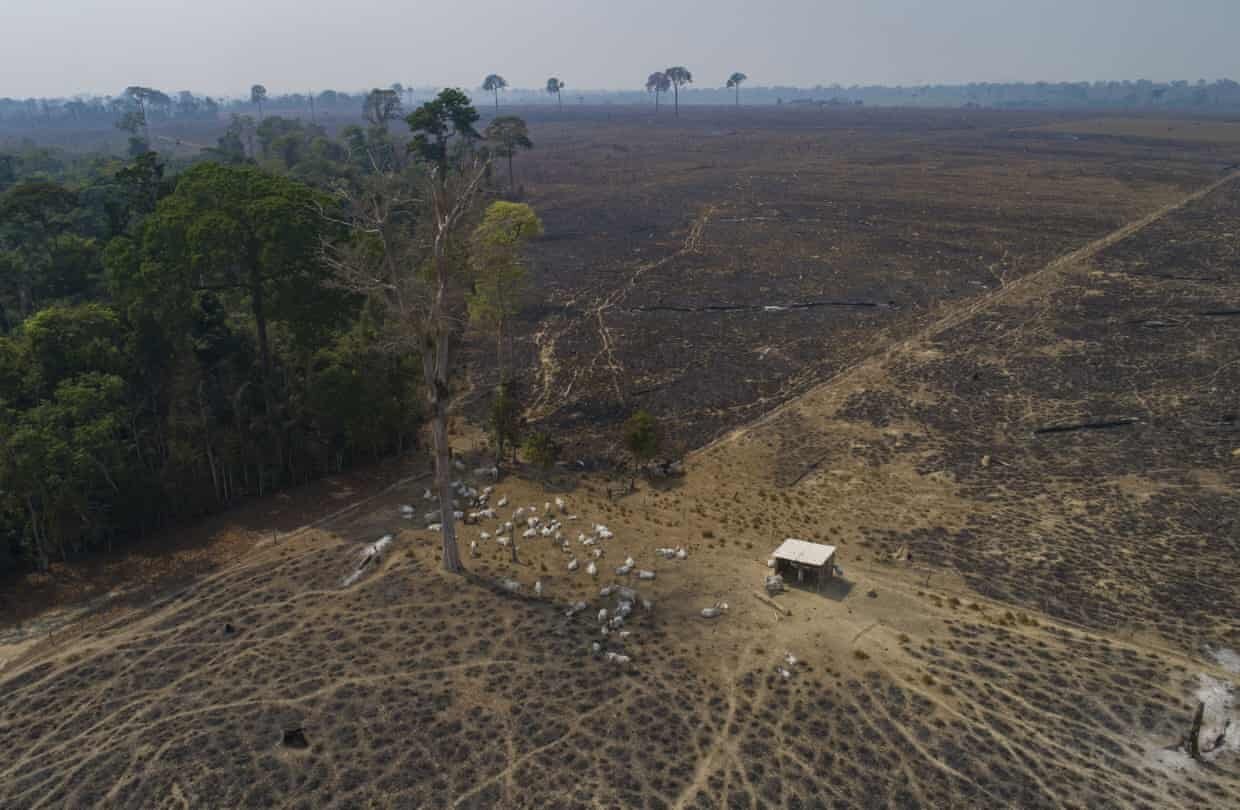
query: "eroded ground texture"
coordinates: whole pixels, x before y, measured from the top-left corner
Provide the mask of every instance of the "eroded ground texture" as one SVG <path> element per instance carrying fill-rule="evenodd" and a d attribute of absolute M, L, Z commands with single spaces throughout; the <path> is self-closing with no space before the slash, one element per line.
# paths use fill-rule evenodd
<path fill-rule="evenodd" d="M 0 654 L 0 807 L 598 808 L 1202 808 L 1240 805 L 1239 654 L 1240 404 L 1240 177 L 1217 171 L 1228 146 L 1023 130 L 1046 117 L 851 112 L 810 127 L 802 117 L 773 118 L 766 135 L 748 118 L 654 130 L 629 120 L 538 124 L 545 151 L 524 166 L 551 234 L 538 248 L 544 305 L 523 315 L 535 415 L 600 447 L 634 401 L 656 408 L 688 447 L 719 436 L 687 457 L 687 476 L 614 497 L 616 482 L 596 473 L 501 480 L 491 502 L 507 501 L 496 517 L 460 527 L 469 577 L 442 575 L 421 478 L 379 495 L 311 530 L 283 532 L 222 569 L 155 603 L 108 611 Z M 771 604 L 760 597 L 769 551 L 788 535 L 837 544 L 842 574 L 821 591 L 794 587 Z M 827 302 L 846 303 L 775 312 L 692 308 Z M 1181 745 L 1201 704 L 1200 762 Z M 634 588 L 632 614 L 615 624 L 620 587 Z M 385 552 L 355 575 L 370 543 L 387 534 Z M 472 470 L 482 459 L 463 430 L 456 439 Z M 529 515 L 563 526 L 522 536 Z"/>
<path fill-rule="evenodd" d="M 1056 116 L 963 111 L 741 111 L 734 113 L 688 112 L 677 127 L 630 111 L 570 124 L 534 118 L 535 150 L 520 157 L 520 177 L 547 228 L 531 259 L 539 283 L 521 318 L 515 350 L 532 416 L 561 431 L 570 453 L 615 455 L 617 423 L 639 406 L 665 419 L 689 449 L 751 419 L 872 352 L 875 344 L 908 334 L 952 305 L 992 290 L 1203 186 L 1240 157 L 1240 145 L 1064 133 L 1035 128 Z M 481 392 L 493 375 L 483 370 L 476 381 Z"/>

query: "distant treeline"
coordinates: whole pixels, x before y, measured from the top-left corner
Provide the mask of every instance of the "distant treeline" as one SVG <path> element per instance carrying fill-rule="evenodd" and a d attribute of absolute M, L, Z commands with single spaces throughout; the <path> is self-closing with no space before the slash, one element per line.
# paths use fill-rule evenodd
<path fill-rule="evenodd" d="M 1225 79 L 1211 82 L 1205 80 L 1160 82 L 1146 80 L 1097 82 L 975 83 L 955 85 L 885 86 L 745 86 L 739 97 L 742 104 L 857 104 L 891 106 L 1088 109 L 1165 109 L 1240 110 L 1240 83 Z M 137 111 L 149 122 L 180 120 L 208 120 L 267 109 L 302 116 L 357 116 L 371 90 L 349 92 L 332 90 L 269 95 L 261 85 L 255 85 L 249 97 L 224 99 L 183 91 L 168 93 L 152 88 L 129 88 L 114 96 L 81 96 L 70 98 L 0 98 L 0 124 L 12 128 L 111 126 Z M 650 94 L 640 89 L 629 91 L 574 90 L 567 85 L 557 97 L 542 89 L 505 88 L 504 96 L 510 104 L 635 104 L 652 103 Z M 734 104 L 735 92 L 723 85 L 706 88 L 700 76 L 696 84 L 680 90 L 680 104 Z M 434 96 L 438 88 L 413 88 L 394 83 L 389 87 L 408 108 Z"/>

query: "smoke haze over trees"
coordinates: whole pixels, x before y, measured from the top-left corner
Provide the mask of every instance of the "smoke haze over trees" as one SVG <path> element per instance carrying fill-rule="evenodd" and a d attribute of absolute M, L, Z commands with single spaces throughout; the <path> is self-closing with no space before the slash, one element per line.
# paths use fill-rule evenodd
<path fill-rule="evenodd" d="M 770 86 L 748 79 L 740 103 L 747 105 L 787 103 L 847 103 L 886 106 L 1088 109 L 1111 110 L 1161 110 L 1234 111 L 1240 109 L 1240 83 L 1228 79 L 1158 82 L 1145 80 L 1101 82 L 1046 83 L 982 83 L 896 87 L 824 85 L 809 87 Z M 233 114 L 256 115 L 257 107 L 249 95 L 224 100 L 183 90 L 171 94 L 158 91 L 140 100 L 133 93 L 62 98 L 0 98 L 0 130 L 103 128 L 115 127 L 130 113 L 148 127 L 175 121 L 213 121 Z M 345 91 L 325 90 L 314 93 L 269 94 L 263 98 L 264 108 L 279 116 L 355 120 L 369 95 L 379 91 Z M 736 104 L 736 93 L 727 87 L 728 75 L 705 79 L 696 74 L 696 84 L 679 87 L 680 104 Z M 641 86 L 629 91 L 576 90 L 566 104 L 653 104 L 650 94 Z M 509 105 L 559 105 L 562 99 L 543 88 L 505 88 Z M 405 87 L 409 104 L 431 99 L 439 89 Z M 402 103 L 401 94 L 388 90 L 394 103 Z"/>

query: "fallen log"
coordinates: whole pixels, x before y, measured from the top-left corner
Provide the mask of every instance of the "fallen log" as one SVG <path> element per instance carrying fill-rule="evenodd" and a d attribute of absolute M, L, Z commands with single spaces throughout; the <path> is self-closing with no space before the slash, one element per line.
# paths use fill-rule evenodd
<path fill-rule="evenodd" d="M 766 604 L 785 616 L 791 616 L 791 610 L 777 603 L 773 600 L 759 592 L 755 591 L 754 596 L 760 601 Z"/>
<path fill-rule="evenodd" d="M 885 303 L 866 300 L 817 300 L 811 301 L 767 305 L 755 304 L 718 304 L 690 305 L 670 304 L 640 305 L 628 308 L 630 312 L 650 313 L 661 312 L 694 313 L 727 312 L 776 312 L 829 308 L 898 309 L 894 302 Z"/>
<path fill-rule="evenodd" d="M 1052 425 L 1035 428 L 1033 433 L 1039 435 L 1070 432 L 1084 430 L 1099 430 L 1130 426 L 1139 422 L 1137 417 L 1122 417 L 1117 419 L 1089 421 L 1059 425 Z"/>

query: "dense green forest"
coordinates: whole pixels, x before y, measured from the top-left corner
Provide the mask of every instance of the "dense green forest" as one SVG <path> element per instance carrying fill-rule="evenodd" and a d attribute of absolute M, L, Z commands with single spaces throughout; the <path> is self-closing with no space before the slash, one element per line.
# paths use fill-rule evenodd
<path fill-rule="evenodd" d="M 451 91 L 408 116 L 410 137 L 396 139 L 387 128 L 400 117 L 399 96 L 379 90 L 364 102 L 368 128 L 348 127 L 336 141 L 312 123 L 269 116 L 249 132 L 236 120 L 202 161 L 169 167 L 147 145 L 141 120 L 132 128 L 130 161 L 97 157 L 69 160 L 33 147 L 0 157 L 0 567 L 38 566 L 222 509 L 245 495 L 260 494 L 409 449 L 427 412 L 422 361 L 401 334 L 416 332 L 382 293 L 393 285 L 358 284 L 359 271 L 391 272 L 411 298 L 428 274 L 421 268 L 433 256 L 467 276 L 469 239 L 457 236 L 481 220 L 478 202 L 493 194 L 487 141 L 471 127 L 477 116 L 462 93 Z M 426 234 L 424 209 L 445 196 L 466 165 L 483 167 L 467 195 L 456 196 L 459 217 L 452 232 Z M 366 227 L 368 212 L 381 206 L 389 214 L 374 228 Z M 470 310 L 494 311 L 475 299 Z"/>

